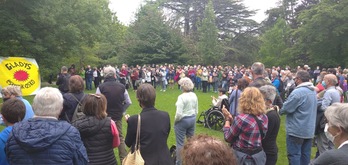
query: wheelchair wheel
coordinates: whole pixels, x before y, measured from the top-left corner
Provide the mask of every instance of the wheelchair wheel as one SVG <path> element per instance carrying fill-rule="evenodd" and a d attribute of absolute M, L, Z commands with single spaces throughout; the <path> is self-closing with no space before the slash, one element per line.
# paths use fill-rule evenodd
<path fill-rule="evenodd" d="M 209 112 L 206 118 L 206 122 L 207 126 L 211 129 L 219 130 L 223 130 L 221 129 L 223 128 L 225 119 L 223 114 L 222 112 L 217 110 L 212 110 L 214 111 Z"/>

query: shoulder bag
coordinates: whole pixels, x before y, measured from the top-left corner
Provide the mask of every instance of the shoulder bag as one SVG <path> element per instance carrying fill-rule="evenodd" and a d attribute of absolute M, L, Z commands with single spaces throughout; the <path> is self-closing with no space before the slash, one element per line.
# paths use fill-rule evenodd
<path fill-rule="evenodd" d="M 140 150 L 140 136 L 141 118 L 139 113 L 138 117 L 138 121 L 136 137 L 136 142 L 134 147 L 134 151 L 133 153 L 130 151 L 127 156 L 123 159 L 122 164 L 123 165 L 143 165 L 145 164 L 144 160 L 141 155 Z"/>

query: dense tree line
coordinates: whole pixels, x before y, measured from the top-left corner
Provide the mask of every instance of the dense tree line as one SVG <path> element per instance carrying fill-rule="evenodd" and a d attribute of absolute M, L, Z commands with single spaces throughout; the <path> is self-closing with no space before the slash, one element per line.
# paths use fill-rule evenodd
<path fill-rule="evenodd" d="M 108 0 L 58 0 L 54 1 L 44 0 L 29 0 L 25 1 L 17 0 L 0 0 L 0 56 L 22 56 L 35 58 L 38 62 L 44 76 L 59 70 L 60 66 L 74 63 L 78 67 L 90 64 L 96 66 L 107 64 L 118 64 L 125 63 L 133 65 L 138 64 L 170 63 L 185 64 L 243 64 L 248 65 L 257 60 L 261 61 L 268 65 L 298 65 L 306 63 L 310 65 L 333 66 L 339 65 L 348 66 L 348 1 L 332 0 L 281 0 L 278 6 L 267 11 L 268 17 L 260 24 L 249 18 L 256 12 L 246 8 L 242 1 L 238 0 L 148 0 L 138 11 L 134 22 L 127 26 L 120 24 L 114 12 L 110 12 Z"/>
<path fill-rule="evenodd" d="M 52 1 L 48 0 L 29 0 L 25 1 L 19 0 L 0 1 L 0 52 L 1 56 L 22 56 L 35 58 L 39 64 L 41 72 L 45 76 L 51 73 L 58 73 L 62 65 L 67 65 L 74 64 L 79 67 L 89 63 L 100 64 L 105 60 L 112 59 L 113 53 L 119 49 L 117 46 L 123 40 L 124 30 L 126 28 L 119 24 L 115 15 L 108 7 L 109 3 L 108 0 L 56 0 Z"/>

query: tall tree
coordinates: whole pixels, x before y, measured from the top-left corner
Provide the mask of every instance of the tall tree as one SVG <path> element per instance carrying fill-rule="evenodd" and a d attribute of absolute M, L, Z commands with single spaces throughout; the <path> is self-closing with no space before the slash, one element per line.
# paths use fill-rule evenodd
<path fill-rule="evenodd" d="M 198 45 L 199 51 L 202 56 L 202 60 L 203 64 L 214 64 L 214 65 L 218 64 L 221 59 L 222 55 L 221 47 L 218 41 L 218 30 L 215 24 L 215 13 L 214 15 L 213 5 L 211 0 L 209 0 L 209 1 L 205 10 L 204 15 L 205 17 L 203 18 L 201 26 L 198 27 L 199 37 Z"/>
<path fill-rule="evenodd" d="M 273 28 L 272 28 L 268 30 L 263 34 L 262 33 L 261 40 L 262 44 L 260 48 L 260 54 L 258 58 L 265 63 L 265 65 L 269 66 L 276 65 L 283 65 L 288 64 L 289 60 L 288 55 L 286 49 L 289 47 L 288 40 L 290 32 L 290 28 L 284 19 L 280 18 L 279 18 Z"/>
<path fill-rule="evenodd" d="M 185 52 L 185 48 L 182 40 L 180 35 L 178 31 L 172 30 L 164 20 L 163 14 L 158 10 L 158 6 L 154 4 L 148 3 L 140 8 L 139 12 L 136 15 L 136 19 L 134 23 L 129 27 L 128 36 L 126 41 L 129 46 L 126 52 L 122 55 L 122 59 L 129 64 L 147 64 L 170 63 L 175 63 L 179 62 L 179 57 Z"/>
<path fill-rule="evenodd" d="M 299 17 L 299 22 L 301 22 L 301 26 L 295 30 L 293 34 L 296 42 L 292 50 L 294 56 L 298 56 L 305 55 L 306 59 L 302 59 L 302 61 L 318 65 L 329 66 L 344 65 L 348 65 L 348 18 L 348 1 L 330 0 L 321 0 L 320 3 L 312 7 L 308 10 L 304 10 Z"/>
<path fill-rule="evenodd" d="M 216 17 L 216 24 L 221 34 L 229 34 L 231 33 L 236 34 L 245 31 L 255 30 L 259 25 L 255 22 L 249 18 L 254 15 L 256 11 L 250 11 L 244 6 L 243 1 L 229 0 L 213 0 L 213 10 Z M 208 0 L 163 0 L 162 6 L 170 11 L 172 20 L 176 22 L 175 24 L 180 26 L 184 25 L 183 28 L 185 35 L 197 35 L 197 27 L 204 16 L 205 7 L 207 6 Z"/>

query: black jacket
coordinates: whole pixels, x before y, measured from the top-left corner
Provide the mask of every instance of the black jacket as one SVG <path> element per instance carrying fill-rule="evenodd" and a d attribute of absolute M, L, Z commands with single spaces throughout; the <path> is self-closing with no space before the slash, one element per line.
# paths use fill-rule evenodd
<path fill-rule="evenodd" d="M 110 77 L 105 79 L 104 83 L 103 83 L 98 87 L 101 93 L 106 97 L 107 101 L 107 112 L 108 116 L 112 118 L 114 121 L 122 119 L 123 115 L 124 108 L 123 107 L 125 100 L 124 95 L 125 91 L 125 87 L 123 84 L 116 82 L 116 79 L 114 78 L 110 78 Z"/>
<path fill-rule="evenodd" d="M 63 74 L 59 74 L 59 76 L 57 80 L 56 85 L 58 85 L 58 89 L 63 93 L 67 93 L 69 90 L 69 84 L 70 74 L 66 73 L 61 73 Z"/>
<path fill-rule="evenodd" d="M 113 145 L 113 137 L 111 129 L 111 119 L 108 117 L 100 120 L 93 116 L 85 116 L 85 117 L 74 122 L 73 124 L 79 131 L 83 142 L 85 147 L 86 147 L 87 153 L 89 160 L 89 165 L 116 165 L 116 159 L 114 153 L 112 143 Z"/>
<path fill-rule="evenodd" d="M 73 115 L 75 110 L 78 103 L 74 97 L 72 96 L 75 96 L 79 101 L 80 99 L 80 103 L 82 103 L 82 99 L 85 94 L 82 92 L 78 93 L 67 93 L 63 94 L 63 98 L 64 100 L 63 105 L 63 109 L 59 117 L 59 120 L 64 120 L 70 122 L 71 122 L 72 118 Z"/>
<path fill-rule="evenodd" d="M 169 114 L 166 112 L 160 111 L 153 107 L 151 108 L 144 108 L 140 114 L 141 116 L 140 145 L 141 143 L 140 150 L 141 154 L 144 160 L 146 165 L 171 165 L 173 164 L 167 144 L 167 140 L 170 130 L 170 121 Z M 128 121 L 127 136 L 126 134 L 125 142 L 127 146 L 132 148 L 132 152 L 134 149 L 136 138 L 136 134 L 138 119 L 138 115 L 134 115 L 129 118 Z"/>

